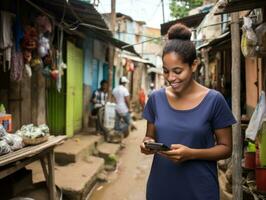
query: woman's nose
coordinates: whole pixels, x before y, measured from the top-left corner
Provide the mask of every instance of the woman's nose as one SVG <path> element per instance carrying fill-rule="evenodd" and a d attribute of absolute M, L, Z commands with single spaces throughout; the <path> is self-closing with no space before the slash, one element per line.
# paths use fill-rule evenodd
<path fill-rule="evenodd" d="M 170 71 L 168 75 L 168 80 L 171 81 L 175 80 L 176 78 L 176 77 L 175 73 L 174 73 Z"/>

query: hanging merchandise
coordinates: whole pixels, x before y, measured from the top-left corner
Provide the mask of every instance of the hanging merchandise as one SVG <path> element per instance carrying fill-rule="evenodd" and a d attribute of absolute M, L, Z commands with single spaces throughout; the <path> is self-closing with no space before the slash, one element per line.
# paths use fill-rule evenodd
<path fill-rule="evenodd" d="M 57 52 L 57 62 L 58 72 L 59 70 L 58 78 L 56 83 L 57 91 L 60 92 L 62 88 L 62 80 L 61 78 L 63 74 L 63 70 L 67 67 L 66 66 L 63 62 L 62 56 L 63 44 L 63 28 L 60 28 L 60 34 L 58 31 L 58 39 L 59 43 L 58 44 L 59 50 Z"/>
<path fill-rule="evenodd" d="M 132 61 L 129 59 L 127 59 L 126 66 L 127 71 L 129 72 L 133 72 L 134 70 L 134 65 L 133 61 Z"/>
<path fill-rule="evenodd" d="M 37 30 L 33 27 L 30 26 L 26 27 L 26 29 L 23 40 L 22 46 L 24 49 L 33 50 L 37 48 L 38 44 L 38 37 Z"/>
<path fill-rule="evenodd" d="M 11 49 L 13 45 L 13 40 L 12 25 L 12 19 L 15 15 L 11 13 L 5 11 L 1 11 L 0 16 L 0 50 L 2 51 L 1 56 L 2 56 L 3 64 L 4 71 L 7 71 L 7 69 L 10 69 L 11 55 Z"/>
<path fill-rule="evenodd" d="M 44 33 L 51 33 L 52 31 L 52 26 L 51 22 L 48 17 L 44 15 L 41 15 L 37 17 L 35 23 L 35 25 L 39 33 L 43 34 Z"/>
<path fill-rule="evenodd" d="M 50 71 L 50 75 L 53 80 L 57 80 L 59 76 L 59 71 L 56 69 L 54 69 Z"/>
<path fill-rule="evenodd" d="M 43 57 L 47 55 L 50 48 L 49 39 L 45 37 L 42 35 L 39 37 L 38 46 L 39 44 L 38 49 L 39 56 L 43 58 Z"/>
<path fill-rule="evenodd" d="M 45 78 L 50 79 L 50 71 L 51 71 L 49 66 L 45 66 L 42 70 L 42 73 Z"/>
<path fill-rule="evenodd" d="M 30 67 L 37 69 L 35 68 L 42 68 L 43 66 L 42 60 L 38 57 L 36 57 L 32 59 L 31 58 Z"/>
<path fill-rule="evenodd" d="M 241 48 L 242 54 L 246 57 L 250 56 L 254 56 L 256 55 L 256 51 L 257 39 L 256 35 L 252 28 L 252 20 L 248 17 L 243 17 L 244 21 L 244 23 L 242 27 L 242 32 L 243 30 L 241 41 Z"/>
<path fill-rule="evenodd" d="M 31 68 L 29 64 L 25 64 L 25 69 L 28 76 L 29 77 L 33 76 L 32 75 L 32 71 Z"/>
<path fill-rule="evenodd" d="M 259 57 L 260 56 L 266 55 L 266 23 L 263 23 L 261 24 L 257 27 L 255 31 L 256 31 L 256 35 L 258 40 L 258 45 L 256 49 L 258 53 Z"/>
<path fill-rule="evenodd" d="M 261 127 L 263 120 L 264 117 L 265 119 L 266 107 L 265 93 L 266 92 L 262 91 L 260 96 L 258 104 L 256 106 L 255 110 L 252 115 L 250 121 L 246 130 L 246 134 L 245 137 L 253 141 L 255 141 L 257 135 Z"/>

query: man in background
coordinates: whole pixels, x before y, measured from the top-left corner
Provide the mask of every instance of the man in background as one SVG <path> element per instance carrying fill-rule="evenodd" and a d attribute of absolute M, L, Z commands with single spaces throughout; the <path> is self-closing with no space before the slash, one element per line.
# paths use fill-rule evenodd
<path fill-rule="evenodd" d="M 93 116 L 97 116 L 98 114 L 99 109 L 102 108 L 106 104 L 108 92 L 108 82 L 106 80 L 102 80 L 100 84 L 100 88 L 94 91 L 92 95 L 91 102 L 93 106 L 92 112 L 91 113 Z M 98 131 L 102 131 L 100 127 L 101 127 L 100 122 L 101 124 L 99 117 L 97 117 L 96 124 L 96 130 Z"/>
<path fill-rule="evenodd" d="M 129 81 L 126 76 L 122 76 L 119 80 L 119 85 L 116 87 L 114 89 L 112 93 L 115 100 L 116 106 L 116 111 L 115 128 L 113 128 L 117 131 L 124 133 L 124 136 L 127 137 L 129 133 L 129 127 L 131 119 L 130 114 L 131 110 L 130 109 L 130 95 L 128 89 L 126 88 L 126 84 L 130 82 Z"/>

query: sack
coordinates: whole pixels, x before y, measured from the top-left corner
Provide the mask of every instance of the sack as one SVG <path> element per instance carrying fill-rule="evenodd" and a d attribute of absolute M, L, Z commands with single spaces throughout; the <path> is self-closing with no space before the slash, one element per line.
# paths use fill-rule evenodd
<path fill-rule="evenodd" d="M 114 103 L 107 102 L 105 105 L 104 121 L 104 127 L 108 129 L 113 129 L 115 124 L 115 114 L 116 116 L 115 108 L 116 104 Z"/>
<path fill-rule="evenodd" d="M 261 127 L 264 116 L 265 118 L 266 103 L 265 99 L 265 95 L 264 91 L 262 91 L 260 96 L 259 101 L 256 107 L 254 112 L 253 113 L 248 126 L 246 130 L 246 138 L 250 139 L 254 141 L 256 137 L 258 132 Z"/>

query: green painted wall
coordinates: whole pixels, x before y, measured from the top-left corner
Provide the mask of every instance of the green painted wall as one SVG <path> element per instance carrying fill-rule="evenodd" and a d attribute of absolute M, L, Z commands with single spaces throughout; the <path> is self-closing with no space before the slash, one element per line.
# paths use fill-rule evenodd
<path fill-rule="evenodd" d="M 66 132 L 67 136 L 72 137 L 75 132 L 79 131 L 82 127 L 82 119 L 83 91 L 82 86 L 83 88 L 83 53 L 82 49 L 76 47 L 73 43 L 69 42 L 67 42 L 67 97 L 66 106 L 67 110 L 66 117 Z"/>
<path fill-rule="evenodd" d="M 52 80 L 51 79 L 49 87 L 48 89 L 47 102 L 48 110 L 47 115 L 47 119 L 48 125 L 52 134 L 57 135 L 65 134 L 66 122 L 66 88 L 65 83 L 66 77 L 64 76 L 66 75 L 62 76 L 62 88 L 60 93 L 57 91 L 56 86 L 56 81 Z"/>

